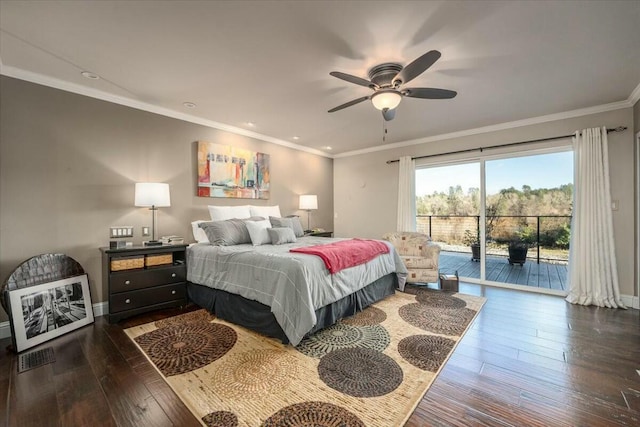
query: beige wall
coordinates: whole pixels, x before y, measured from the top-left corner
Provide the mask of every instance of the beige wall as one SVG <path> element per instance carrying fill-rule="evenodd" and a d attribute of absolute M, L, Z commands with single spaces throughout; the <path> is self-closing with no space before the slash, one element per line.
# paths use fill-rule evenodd
<path fill-rule="evenodd" d="M 332 229 L 333 195 L 333 168 L 331 159 L 238 135 L 2 76 L 0 82 L 0 279 L 4 281 L 15 267 L 28 258 L 42 253 L 62 252 L 76 259 L 89 274 L 93 303 L 105 301 L 106 291 L 102 285 L 100 247 L 108 245 L 109 227 L 116 225 L 134 225 L 134 242 L 141 242 L 141 227 L 151 223 L 150 210 L 133 206 L 134 183 L 142 181 L 166 182 L 170 184 L 172 207 L 158 210 L 159 235 L 178 234 L 193 242 L 190 221 L 209 218 L 207 204 L 227 205 L 236 204 L 279 205 L 283 215 L 298 213 L 306 226 L 306 212 L 298 212 L 298 194 L 318 194 L 319 209 L 312 212 L 312 226 Z M 196 198 L 196 143 L 198 139 L 238 146 L 271 154 L 271 200 Z M 0 321 L 8 318 L 0 308 Z"/>
<path fill-rule="evenodd" d="M 622 133 L 609 133 L 612 198 L 619 201 L 619 210 L 613 212 L 614 227 L 621 293 L 634 296 L 634 240 L 633 236 L 634 210 L 634 165 L 633 108 L 626 108 L 621 110 L 494 132 L 353 156 L 334 159 L 334 207 L 335 211 L 334 228 L 337 236 L 353 236 L 378 238 L 384 233 L 396 229 L 397 189 L 398 163 L 386 164 L 386 160 L 393 160 L 405 155 L 418 156 L 556 136 L 570 134 L 579 129 L 602 126 L 612 127 L 627 126 L 628 130 Z M 389 132 L 393 132 L 392 124 Z"/>

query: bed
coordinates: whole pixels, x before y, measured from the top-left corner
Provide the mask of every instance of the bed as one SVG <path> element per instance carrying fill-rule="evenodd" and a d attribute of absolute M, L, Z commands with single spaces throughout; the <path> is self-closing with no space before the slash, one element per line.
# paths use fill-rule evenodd
<path fill-rule="evenodd" d="M 388 242 L 383 241 L 389 248 L 389 253 L 376 256 L 371 261 L 330 274 L 321 258 L 307 254 L 290 253 L 290 249 L 324 244 L 348 239 L 316 237 L 299 237 L 295 243 L 254 246 L 250 243 L 227 246 L 216 246 L 208 244 L 193 244 L 187 250 L 187 269 L 188 293 L 190 300 L 221 318 L 283 341 L 295 346 L 306 336 L 335 322 L 341 318 L 352 315 L 379 300 L 394 293 L 396 288 L 403 289 L 406 276 L 405 266 L 393 246 Z"/>

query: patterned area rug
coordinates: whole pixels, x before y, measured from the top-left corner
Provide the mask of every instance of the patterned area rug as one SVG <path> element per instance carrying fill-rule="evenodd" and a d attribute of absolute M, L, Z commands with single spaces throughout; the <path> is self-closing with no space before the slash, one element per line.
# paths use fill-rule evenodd
<path fill-rule="evenodd" d="M 127 329 L 127 334 L 147 356 L 203 425 L 219 427 L 252 426 L 322 427 L 357 426 L 402 426 L 410 416 L 484 303 L 484 298 L 423 289 L 411 293 L 396 293 L 361 312 L 313 335 L 294 348 L 235 325 L 216 319 L 204 310 L 197 311 Z"/>

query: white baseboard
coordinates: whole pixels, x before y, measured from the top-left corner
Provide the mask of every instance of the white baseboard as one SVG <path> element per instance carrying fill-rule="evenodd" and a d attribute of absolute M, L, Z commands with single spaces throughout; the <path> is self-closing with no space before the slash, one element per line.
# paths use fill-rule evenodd
<path fill-rule="evenodd" d="M 2 339 L 7 338 L 11 336 L 10 321 L 0 322 L 0 339 Z"/>
<path fill-rule="evenodd" d="M 621 295 L 621 299 L 624 304 L 629 308 L 640 309 L 640 297 L 638 297 L 630 295 Z"/>
<path fill-rule="evenodd" d="M 109 313 L 108 308 L 108 302 L 103 302 L 99 303 L 93 304 L 93 307 L 94 317 L 98 317 L 106 315 Z"/>
<path fill-rule="evenodd" d="M 93 309 L 94 317 L 99 317 L 108 314 L 108 302 L 102 302 L 100 303 L 93 304 Z M 0 339 L 7 338 L 11 336 L 10 321 L 0 322 Z"/>
<path fill-rule="evenodd" d="M 640 297 L 637 297 L 629 295 L 621 295 L 621 299 L 624 304 L 628 307 L 636 309 L 640 309 Z M 101 303 L 93 304 L 94 317 L 99 317 L 108 314 L 108 302 L 103 302 Z M 0 339 L 7 338 L 11 336 L 10 325 L 10 321 L 0 322 Z"/>

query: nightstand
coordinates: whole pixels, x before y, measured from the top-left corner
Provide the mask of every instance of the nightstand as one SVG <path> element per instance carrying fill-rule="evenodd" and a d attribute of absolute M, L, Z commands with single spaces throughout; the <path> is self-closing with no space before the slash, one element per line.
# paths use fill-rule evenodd
<path fill-rule="evenodd" d="M 312 232 L 305 234 L 305 236 L 322 237 L 332 237 L 333 235 L 333 231 L 324 231 L 320 232 Z"/>
<path fill-rule="evenodd" d="M 186 289 L 186 245 L 163 245 L 161 246 L 141 246 L 118 249 L 102 248 L 103 284 L 107 286 L 109 308 L 108 323 L 115 323 L 124 318 L 149 311 L 166 308 L 186 305 L 187 300 Z"/>

